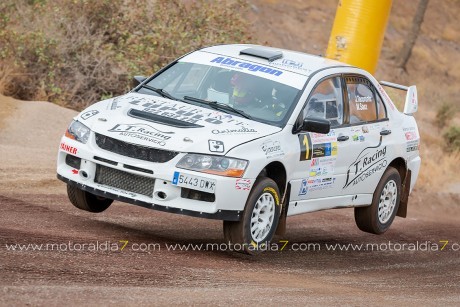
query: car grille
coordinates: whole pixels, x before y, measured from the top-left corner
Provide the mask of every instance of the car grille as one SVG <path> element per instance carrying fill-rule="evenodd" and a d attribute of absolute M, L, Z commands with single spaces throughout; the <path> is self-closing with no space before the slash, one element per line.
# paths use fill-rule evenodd
<path fill-rule="evenodd" d="M 96 133 L 96 142 L 99 147 L 103 149 L 114 153 L 133 158 L 151 162 L 162 163 L 169 161 L 175 157 L 179 153 L 177 152 L 164 150 L 147 147 L 133 144 L 125 142 L 109 137 Z"/>
<path fill-rule="evenodd" d="M 104 185 L 147 196 L 152 198 L 153 192 L 155 179 L 142 176 L 136 175 L 101 165 L 97 165 L 96 170 L 95 182 Z"/>

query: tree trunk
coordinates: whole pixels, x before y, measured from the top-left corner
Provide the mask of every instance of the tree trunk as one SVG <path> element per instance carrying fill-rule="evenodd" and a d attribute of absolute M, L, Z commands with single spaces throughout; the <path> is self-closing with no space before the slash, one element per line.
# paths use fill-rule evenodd
<path fill-rule="evenodd" d="M 400 59 L 399 66 L 405 70 L 406 70 L 406 65 L 411 55 L 413 47 L 416 41 L 420 31 L 421 25 L 423 21 L 424 16 L 429 0 L 420 0 L 417 10 L 412 22 L 412 27 L 405 41 L 399 57 Z"/>

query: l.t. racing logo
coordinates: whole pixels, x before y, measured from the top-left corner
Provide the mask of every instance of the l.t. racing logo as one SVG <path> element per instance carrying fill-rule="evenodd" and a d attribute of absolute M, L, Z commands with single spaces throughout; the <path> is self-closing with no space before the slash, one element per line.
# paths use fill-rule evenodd
<path fill-rule="evenodd" d="M 359 154 L 357 159 L 349 166 L 347 173 L 346 182 L 343 188 L 347 188 L 351 185 L 355 185 L 365 180 L 376 172 L 380 171 L 385 169 L 387 165 L 386 155 L 387 151 L 387 146 L 381 147 L 382 139 L 381 137 L 379 144 L 376 146 L 366 148 Z"/>

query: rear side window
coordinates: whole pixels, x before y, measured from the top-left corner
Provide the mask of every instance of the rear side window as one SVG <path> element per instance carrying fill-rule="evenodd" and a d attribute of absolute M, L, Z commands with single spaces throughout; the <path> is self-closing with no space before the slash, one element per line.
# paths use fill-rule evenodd
<path fill-rule="evenodd" d="M 379 95 L 377 95 L 374 87 L 367 78 L 359 77 L 345 77 L 348 98 L 350 119 L 350 124 L 358 124 L 362 122 L 368 122 L 375 121 L 378 119 L 382 119 L 386 118 L 386 111 L 382 101 Z"/>
<path fill-rule="evenodd" d="M 386 110 L 382 101 L 382 100 L 378 94 L 377 93 L 376 97 L 378 117 L 379 120 L 387 118 Z"/>

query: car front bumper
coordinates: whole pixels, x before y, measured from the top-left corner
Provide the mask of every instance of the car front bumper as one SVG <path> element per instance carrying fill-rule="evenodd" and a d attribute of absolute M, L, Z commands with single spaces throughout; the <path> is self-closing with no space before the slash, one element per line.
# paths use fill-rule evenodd
<path fill-rule="evenodd" d="M 146 208 L 198 217 L 223 220 L 236 221 L 240 219 L 254 179 L 224 177 L 175 168 L 175 164 L 186 154 L 181 152 L 171 160 L 163 163 L 156 163 L 137 159 L 121 155 L 98 147 L 93 133 L 86 145 L 63 136 L 58 154 L 57 173 L 58 179 L 95 195 L 141 206 Z M 216 183 L 214 193 L 204 192 L 175 185 L 173 181 L 175 172 L 208 179 Z M 243 180 L 251 185 L 237 184 Z"/>

